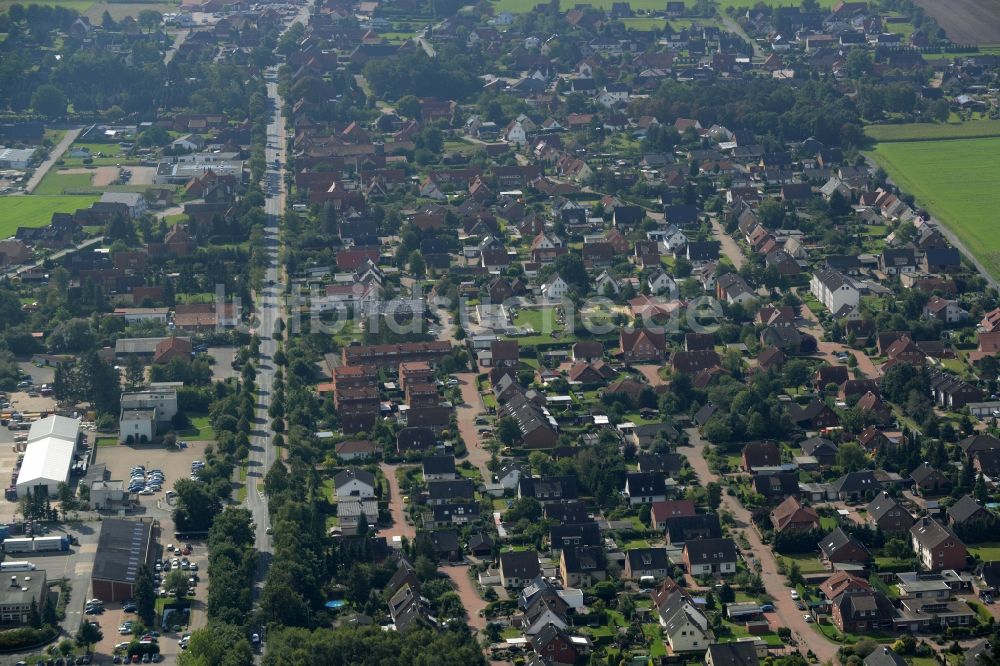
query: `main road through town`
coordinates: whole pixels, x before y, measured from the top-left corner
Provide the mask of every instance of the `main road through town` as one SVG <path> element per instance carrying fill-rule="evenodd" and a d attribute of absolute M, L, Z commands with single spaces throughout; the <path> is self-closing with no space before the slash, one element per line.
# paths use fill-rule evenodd
<path fill-rule="evenodd" d="M 246 504 L 252 515 L 256 530 L 256 548 L 259 553 L 258 584 L 255 588 L 255 596 L 259 593 L 271 560 L 273 549 L 267 500 L 264 490 L 264 478 L 277 457 L 269 413 L 272 398 L 275 369 L 274 356 L 279 346 L 274 336 L 284 318 L 283 280 L 280 268 L 280 241 L 279 226 L 286 203 L 285 175 L 286 161 L 286 133 L 282 114 L 283 102 L 278 92 L 276 81 L 277 67 L 267 69 L 265 76 L 271 115 L 267 127 L 266 167 L 264 181 L 266 223 L 264 237 L 268 255 L 268 262 L 260 289 L 254 295 L 257 332 L 260 338 L 260 361 L 257 369 L 258 403 L 248 462 Z M 296 21 L 306 22 L 311 2 L 297 15 Z"/>

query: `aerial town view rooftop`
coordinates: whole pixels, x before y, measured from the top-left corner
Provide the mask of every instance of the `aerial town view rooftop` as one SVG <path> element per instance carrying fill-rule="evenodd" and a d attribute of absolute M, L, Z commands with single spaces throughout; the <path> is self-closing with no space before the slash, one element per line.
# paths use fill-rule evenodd
<path fill-rule="evenodd" d="M 159 663 L 187 666 L 473 666 L 485 664 L 639 666 L 985 666 L 1000 663 L 1000 90 L 1000 0 L 592 0 L 584 3 L 528 0 L 301 0 L 253 3 L 218 0 L 0 0 L 0 474 L 10 477 L 0 501 L 0 666 Z"/>

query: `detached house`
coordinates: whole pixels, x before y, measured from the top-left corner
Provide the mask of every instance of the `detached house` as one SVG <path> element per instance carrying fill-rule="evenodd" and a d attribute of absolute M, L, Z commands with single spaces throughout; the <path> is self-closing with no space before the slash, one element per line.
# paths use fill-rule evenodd
<path fill-rule="evenodd" d="M 666 500 L 666 491 L 665 480 L 662 474 L 634 472 L 626 475 L 624 493 L 632 506 Z"/>
<path fill-rule="evenodd" d="M 533 549 L 525 551 L 516 551 L 504 552 L 500 554 L 500 567 L 501 584 L 506 588 L 520 588 L 530 583 L 541 572 L 537 553 Z"/>
<path fill-rule="evenodd" d="M 630 331 L 623 328 L 620 333 L 620 358 L 626 362 L 657 362 L 662 360 L 666 352 L 666 341 L 664 332 L 654 332 L 643 328 Z"/>
<path fill-rule="evenodd" d="M 691 576 L 714 575 L 726 575 L 735 573 L 737 569 L 738 553 L 735 543 L 730 538 L 711 538 L 686 541 L 683 550 L 683 559 Z"/>
<path fill-rule="evenodd" d="M 820 528 L 819 517 L 815 510 L 810 507 L 803 506 L 797 497 L 788 497 L 771 512 L 770 517 L 774 533 L 782 533 L 807 532 Z"/>
<path fill-rule="evenodd" d="M 911 543 L 915 554 L 925 570 L 934 571 L 945 569 L 961 570 L 966 568 L 968 552 L 964 543 L 948 528 L 931 518 L 923 517 L 910 528 Z"/>
<path fill-rule="evenodd" d="M 883 492 L 877 496 L 866 506 L 866 522 L 870 525 L 879 529 L 888 534 L 898 534 L 909 531 L 914 522 L 913 516 L 887 493 Z"/>
<path fill-rule="evenodd" d="M 665 548 L 644 548 L 632 549 L 625 552 L 625 564 L 623 577 L 627 580 L 639 581 L 648 577 L 659 580 L 667 577 L 670 566 Z"/>

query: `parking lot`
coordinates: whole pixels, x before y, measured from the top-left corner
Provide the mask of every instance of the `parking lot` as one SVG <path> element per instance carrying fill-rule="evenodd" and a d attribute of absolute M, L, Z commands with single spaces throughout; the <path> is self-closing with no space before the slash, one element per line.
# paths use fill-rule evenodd
<path fill-rule="evenodd" d="M 191 626 L 180 633 L 164 632 L 161 627 L 154 628 L 163 635 L 158 639 L 165 664 L 176 663 L 176 657 L 181 651 L 178 641 L 182 634 L 204 625 L 206 621 L 205 605 L 207 598 L 207 548 L 204 540 L 190 540 L 175 544 L 172 508 L 166 497 L 166 493 L 178 479 L 190 476 L 192 460 L 204 460 L 206 442 L 188 442 L 188 448 L 170 451 L 158 446 L 122 445 L 98 448 L 97 461 L 106 463 L 111 478 L 128 480 L 132 466 L 143 465 L 147 470 L 160 469 L 164 474 L 163 490 L 152 495 L 138 497 L 143 513 L 158 520 L 160 524 L 160 541 L 157 545 L 157 561 L 169 556 L 163 552 L 168 543 L 179 546 L 189 543 L 193 546 L 191 554 L 186 557 L 198 567 L 197 573 L 200 579 L 195 587 L 196 592 L 192 601 Z M 124 620 L 136 620 L 135 613 L 125 613 L 119 604 L 106 604 L 104 613 L 95 617 L 100 623 L 105 638 L 96 646 L 96 652 L 107 657 L 104 662 L 109 662 L 117 644 L 127 641 L 128 637 L 120 634 L 119 627 Z M 73 602 L 81 610 L 88 595 Z"/>
<path fill-rule="evenodd" d="M 231 346 L 221 346 L 219 347 L 208 347 L 208 353 L 214 358 L 214 364 L 212 365 L 213 381 L 222 381 L 238 375 L 237 371 L 233 369 L 232 365 L 236 352 L 236 348 Z"/>

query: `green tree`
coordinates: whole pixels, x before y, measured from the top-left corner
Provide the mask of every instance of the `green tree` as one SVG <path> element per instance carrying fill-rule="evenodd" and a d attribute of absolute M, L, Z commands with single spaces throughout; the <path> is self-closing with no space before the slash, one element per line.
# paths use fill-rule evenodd
<path fill-rule="evenodd" d="M 103 639 L 103 634 L 100 627 L 88 621 L 84 621 L 80 626 L 75 637 L 77 644 L 85 648 L 88 654 L 91 650 L 92 645 L 99 642 Z"/>
<path fill-rule="evenodd" d="M 148 626 L 153 626 L 155 619 L 155 591 L 153 575 L 148 566 L 144 564 L 137 570 L 136 588 L 134 596 L 137 608 L 137 614 L 140 620 Z"/>
<path fill-rule="evenodd" d="M 838 466 L 845 472 L 853 472 L 864 468 L 868 461 L 867 456 L 861 446 L 853 442 L 846 442 L 838 448 L 836 459 Z"/>
<path fill-rule="evenodd" d="M 125 380 L 129 387 L 133 389 L 143 384 L 145 380 L 145 369 L 143 363 L 136 354 L 130 354 L 126 360 L 125 371 Z"/>
<path fill-rule="evenodd" d="M 422 253 L 418 250 L 414 250 L 409 257 L 409 269 L 411 274 L 415 277 L 419 278 L 423 277 L 426 271 L 426 265 Z"/>
<path fill-rule="evenodd" d="M 497 437 L 506 445 L 510 446 L 521 439 L 521 432 L 516 420 L 510 417 L 504 417 L 499 420 L 497 424 L 496 431 Z"/>
<path fill-rule="evenodd" d="M 36 89 L 31 98 L 31 107 L 36 113 L 49 118 L 58 118 L 65 115 L 68 103 L 67 97 L 62 90 L 55 86 L 50 84 L 43 84 Z"/>
<path fill-rule="evenodd" d="M 175 568 L 168 572 L 165 577 L 163 582 L 163 586 L 168 592 L 173 594 L 178 599 L 185 597 L 187 593 L 189 585 L 189 573 L 179 568 Z"/>

